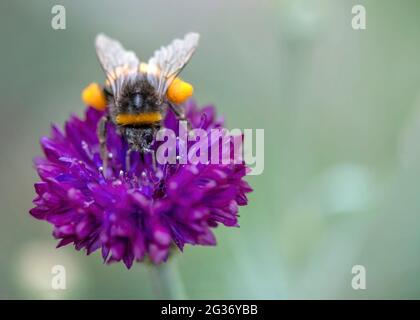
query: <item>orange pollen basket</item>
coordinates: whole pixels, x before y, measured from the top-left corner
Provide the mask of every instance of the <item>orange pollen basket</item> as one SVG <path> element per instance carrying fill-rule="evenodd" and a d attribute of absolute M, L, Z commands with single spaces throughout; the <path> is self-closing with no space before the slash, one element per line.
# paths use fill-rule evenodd
<path fill-rule="evenodd" d="M 121 114 L 117 115 L 116 120 L 117 124 L 122 125 L 138 125 L 151 124 L 162 121 L 162 117 L 161 113 L 157 112 L 149 112 L 151 113 L 129 114 Z"/>

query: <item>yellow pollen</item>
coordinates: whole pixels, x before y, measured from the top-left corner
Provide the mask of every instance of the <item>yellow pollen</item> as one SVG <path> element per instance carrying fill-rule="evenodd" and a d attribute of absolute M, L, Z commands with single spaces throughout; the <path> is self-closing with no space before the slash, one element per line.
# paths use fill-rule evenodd
<path fill-rule="evenodd" d="M 117 124 L 122 125 L 133 125 L 152 124 L 158 122 L 162 120 L 162 116 L 161 113 L 157 112 L 149 112 L 151 113 L 131 114 L 121 114 L 117 115 L 116 120 Z"/>
<path fill-rule="evenodd" d="M 181 104 L 187 100 L 188 98 L 192 96 L 193 92 L 193 87 L 190 83 L 185 82 L 179 78 L 175 78 L 171 84 L 168 88 L 166 94 L 168 99 L 172 102 L 176 104 Z"/>
<path fill-rule="evenodd" d="M 90 106 L 96 109 L 101 111 L 105 110 L 107 103 L 106 98 L 102 89 L 97 83 L 91 83 L 83 90 L 81 96 L 82 100 L 85 104 Z"/>

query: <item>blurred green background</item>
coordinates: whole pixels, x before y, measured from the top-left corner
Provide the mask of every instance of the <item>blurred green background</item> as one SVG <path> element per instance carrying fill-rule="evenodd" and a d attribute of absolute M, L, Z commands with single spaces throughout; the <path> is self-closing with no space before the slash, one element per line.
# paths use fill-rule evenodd
<path fill-rule="evenodd" d="M 1 143 L 0 216 L 0 298 L 107 298 L 152 299 L 158 297 L 153 288 L 153 269 L 138 263 L 128 272 L 122 264 L 103 265 L 99 253 L 88 257 L 69 246 L 56 251 L 49 224 L 34 219 L 28 214 L 34 194 L 33 183 L 38 179 L 31 163 L 33 157 L 40 154 L 38 138 L 48 134 L 50 122 L 63 124 L 72 112 L 82 116 L 84 107 L 80 100 L 81 89 L 91 81 L 103 81 L 103 75 L 95 56 L 93 41 L 99 31 L 118 39 L 145 60 L 160 46 L 189 31 L 198 31 L 202 37 L 198 51 L 182 76 L 195 85 L 195 97 L 200 104 L 215 103 L 230 128 L 265 128 L 265 169 L 262 175 L 247 178 L 255 190 L 249 197 L 249 206 L 241 208 L 240 229 L 220 227 L 215 231 L 218 241 L 217 247 L 189 247 L 176 259 L 189 298 L 271 299 L 317 298 L 420 298 L 420 18 L 420 1 L 368 0 L 349 1 L 320 0 L 98 1 L 45 1 L 1 0 L 0 5 L 0 90 L 1 95 L 0 138 Z M 351 7 L 362 3 L 367 9 L 367 30 L 357 32 L 351 28 Z M 51 290 L 51 266 L 63 264 L 67 271 L 67 291 Z M 352 290 L 352 265 L 364 265 L 367 272 L 367 290 Z M 66 30 L 52 30 L 51 9 L 57 3 L 66 7 Z"/>

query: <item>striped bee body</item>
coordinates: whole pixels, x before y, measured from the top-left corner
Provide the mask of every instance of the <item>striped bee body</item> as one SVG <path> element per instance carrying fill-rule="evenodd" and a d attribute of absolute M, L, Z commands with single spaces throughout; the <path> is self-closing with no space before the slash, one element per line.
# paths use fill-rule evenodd
<path fill-rule="evenodd" d="M 97 93 L 97 87 L 92 87 L 92 92 L 88 91 L 82 94 L 93 102 L 102 107 L 106 105 L 107 114 L 106 118 L 116 125 L 120 133 L 126 140 L 129 146 L 129 150 L 140 151 L 141 153 L 152 152 L 152 146 L 156 132 L 161 126 L 164 113 L 170 108 L 179 119 L 185 119 L 182 109 L 177 108 L 192 95 L 193 89 L 191 85 L 178 78 L 179 74 L 191 58 L 198 44 L 199 35 L 195 33 L 189 33 L 182 39 L 175 39 L 171 44 L 156 51 L 147 63 L 141 63 L 134 52 L 125 50 L 119 42 L 102 34 L 98 35 L 95 42 L 97 55 L 101 65 L 106 75 L 105 94 L 106 103 L 101 103 L 101 93 Z M 98 134 L 102 150 L 106 148 L 106 125 L 99 125 Z M 102 160 L 106 163 L 105 155 Z M 106 155 L 105 150 L 100 153 Z"/>

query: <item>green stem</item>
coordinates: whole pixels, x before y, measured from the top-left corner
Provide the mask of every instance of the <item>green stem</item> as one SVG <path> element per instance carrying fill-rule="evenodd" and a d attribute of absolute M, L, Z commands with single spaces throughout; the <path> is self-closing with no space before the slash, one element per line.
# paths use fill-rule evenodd
<path fill-rule="evenodd" d="M 158 298 L 162 299 L 179 300 L 187 299 L 184 286 L 178 269 L 177 264 L 176 258 L 173 257 L 166 262 L 154 267 L 155 279 L 155 285 L 158 297 Z"/>

